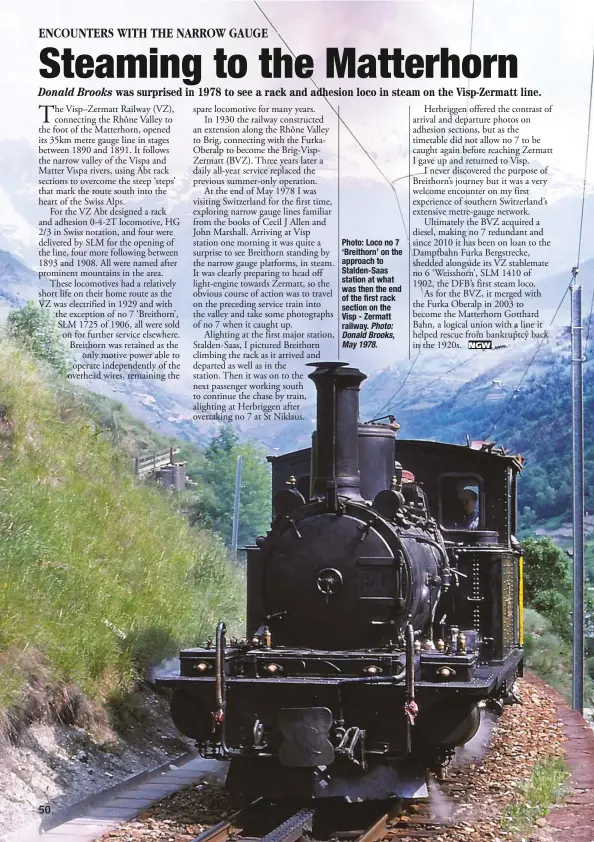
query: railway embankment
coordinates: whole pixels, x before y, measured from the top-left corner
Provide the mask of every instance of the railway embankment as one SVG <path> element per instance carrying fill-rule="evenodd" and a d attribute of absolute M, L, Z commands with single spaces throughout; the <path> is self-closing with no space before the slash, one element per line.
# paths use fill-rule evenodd
<path fill-rule="evenodd" d="M 133 476 L 129 458 L 111 441 L 79 392 L 5 340 L 0 342 L 0 675 L 0 833 L 30 819 L 37 806 L 55 809 L 183 750 L 168 722 L 164 703 L 146 689 L 144 679 L 150 669 L 183 645 L 205 639 L 221 615 L 239 620 L 241 584 L 230 568 L 222 542 L 203 529 L 191 528 L 160 489 L 140 485 Z"/>
<path fill-rule="evenodd" d="M 555 706 L 557 718 L 560 724 L 564 739 L 564 756 L 569 772 L 569 786 L 567 795 L 541 823 L 537 833 L 533 837 L 533 842 L 591 842 L 594 838 L 594 732 L 591 722 L 586 722 L 580 714 L 570 709 L 561 694 L 553 690 L 536 676 L 531 674 L 528 678 L 537 691 L 547 693 L 551 703 Z"/>

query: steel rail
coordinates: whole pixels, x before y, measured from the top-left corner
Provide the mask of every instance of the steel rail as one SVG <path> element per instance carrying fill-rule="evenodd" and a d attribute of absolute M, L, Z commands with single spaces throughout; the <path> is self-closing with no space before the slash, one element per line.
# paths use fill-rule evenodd
<path fill-rule="evenodd" d="M 295 842 L 304 837 L 310 840 L 318 839 L 313 825 L 317 809 L 310 807 L 301 808 L 288 818 L 279 823 L 277 827 L 261 836 L 241 836 L 241 832 L 248 825 L 249 813 L 256 805 L 265 806 L 265 799 L 259 799 L 226 820 L 212 827 L 193 839 L 192 842 L 227 842 L 234 839 L 250 842 Z M 446 827 L 454 826 L 451 822 L 421 815 L 401 815 L 402 801 L 395 801 L 388 811 L 374 818 L 371 824 L 363 830 L 358 829 L 333 831 L 328 834 L 328 839 L 358 842 L 378 842 L 389 834 L 392 840 L 399 837 L 422 838 L 430 838 L 439 834 Z"/>

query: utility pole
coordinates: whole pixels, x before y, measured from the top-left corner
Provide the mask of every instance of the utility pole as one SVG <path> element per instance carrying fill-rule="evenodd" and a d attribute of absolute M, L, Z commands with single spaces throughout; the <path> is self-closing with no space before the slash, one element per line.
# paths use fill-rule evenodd
<path fill-rule="evenodd" d="M 572 704 L 573 708 L 583 714 L 584 690 L 584 468 L 583 445 L 583 340 L 581 288 L 576 282 L 578 267 L 572 270 L 573 279 L 571 285 L 571 353 L 572 375 L 572 464 L 573 486 L 573 681 Z"/>
<path fill-rule="evenodd" d="M 239 525 L 239 511 L 241 488 L 242 464 L 242 456 L 238 455 L 237 460 L 235 489 L 234 506 L 231 549 L 233 558 L 235 561 L 237 558 L 238 533 Z"/>

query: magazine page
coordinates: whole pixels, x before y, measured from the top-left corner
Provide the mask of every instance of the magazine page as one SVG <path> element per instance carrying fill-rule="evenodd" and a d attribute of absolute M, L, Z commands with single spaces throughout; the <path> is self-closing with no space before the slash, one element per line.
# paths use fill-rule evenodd
<path fill-rule="evenodd" d="M 48 833 L 88 814 L 97 839 L 150 805 L 114 804 L 112 787 L 152 769 L 175 771 L 198 805 L 154 809 L 134 838 L 151 839 L 151 826 L 190 840 L 229 809 L 221 782 L 229 765 L 227 790 L 249 798 L 364 801 L 418 798 L 427 828 L 440 809 L 454 839 L 463 820 L 486 838 L 527 832 L 561 796 L 573 766 L 563 754 L 556 707 L 571 696 L 571 368 L 570 301 L 585 355 L 586 490 L 590 467 L 588 347 L 594 294 L 591 177 L 588 166 L 594 60 L 592 4 L 547 2 L 300 0 L 128 6 L 108 0 L 98 8 L 65 0 L 55 7 L 32 4 L 3 8 L 0 149 L 0 479 L 0 677 L 0 834 Z M 526 812 L 540 775 L 550 783 L 540 814 Z M 586 637 L 584 705 L 592 704 L 591 637 Z M 450 766 L 466 799 L 461 813 L 444 778 Z M 476 767 L 505 785 L 477 789 Z M 487 827 L 469 805 L 485 797 Z M 500 760 L 510 750 L 519 758 L 513 774 Z M 587 540 L 586 585 L 594 576 Z M 104 801 L 84 801 L 107 789 Z"/>

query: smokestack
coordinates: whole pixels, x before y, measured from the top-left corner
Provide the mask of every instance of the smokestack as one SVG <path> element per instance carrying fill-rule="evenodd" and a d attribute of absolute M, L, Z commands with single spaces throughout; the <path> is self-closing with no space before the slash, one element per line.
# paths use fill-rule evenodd
<path fill-rule="evenodd" d="M 312 496 L 322 496 L 326 492 L 329 482 L 335 482 L 338 495 L 360 499 L 360 481 L 358 451 L 359 390 L 361 382 L 367 377 L 361 371 L 342 362 L 315 363 L 315 371 L 309 376 L 317 388 L 317 422 L 316 439 L 313 449 Z"/>

